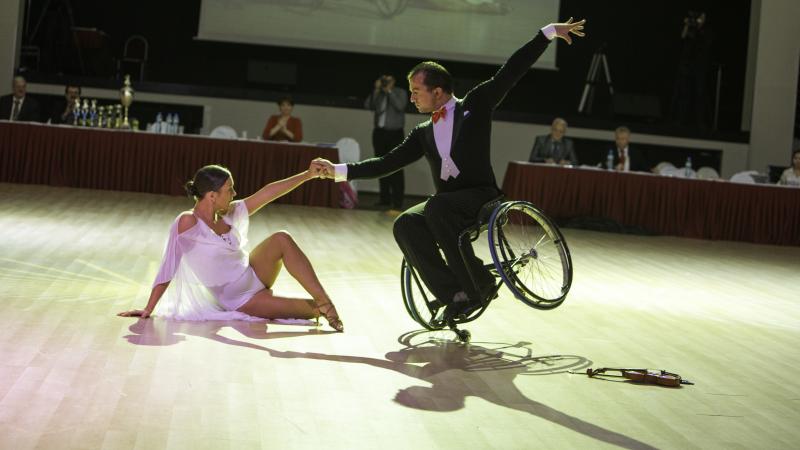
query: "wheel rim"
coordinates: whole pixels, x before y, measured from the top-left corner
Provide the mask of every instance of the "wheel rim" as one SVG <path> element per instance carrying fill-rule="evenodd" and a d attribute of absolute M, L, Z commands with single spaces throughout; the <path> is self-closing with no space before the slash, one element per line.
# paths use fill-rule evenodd
<path fill-rule="evenodd" d="M 416 274 L 412 267 L 404 259 L 401 266 L 401 279 L 402 293 L 405 307 L 410 316 L 419 324 L 429 330 L 437 330 L 443 328 L 444 324 L 440 325 L 435 325 L 431 324 L 432 316 L 428 303 L 434 299 L 432 295 L 425 286 Z"/>
<path fill-rule="evenodd" d="M 571 258 L 562 234 L 552 222 L 528 202 L 510 202 L 500 206 L 494 211 L 490 220 L 489 235 L 490 250 L 497 270 L 506 284 L 516 297 L 530 305 L 542 309 L 549 309 L 558 306 L 565 298 L 571 285 L 572 275 Z"/>

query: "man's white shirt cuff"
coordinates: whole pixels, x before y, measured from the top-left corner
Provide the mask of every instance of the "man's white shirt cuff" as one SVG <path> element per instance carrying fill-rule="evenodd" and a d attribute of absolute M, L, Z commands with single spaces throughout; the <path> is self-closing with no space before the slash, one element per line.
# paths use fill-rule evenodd
<path fill-rule="evenodd" d="M 554 25 L 552 24 L 551 24 L 541 28 L 541 30 L 548 40 L 553 40 L 556 36 L 556 30 Z"/>
<path fill-rule="evenodd" d="M 334 170 L 334 181 L 337 182 L 347 181 L 347 165 L 343 163 L 341 164 L 333 164 Z"/>

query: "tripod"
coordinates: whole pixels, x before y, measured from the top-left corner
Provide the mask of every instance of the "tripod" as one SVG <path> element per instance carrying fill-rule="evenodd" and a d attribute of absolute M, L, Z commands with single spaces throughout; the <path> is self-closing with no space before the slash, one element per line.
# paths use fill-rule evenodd
<path fill-rule="evenodd" d="M 589 70 L 587 74 L 584 90 L 578 108 L 578 113 L 584 113 L 591 114 L 595 94 L 601 73 L 599 68 L 602 66 L 609 93 L 613 99 L 614 92 L 609 67 L 606 56 L 605 51 L 606 44 L 602 44 L 593 55 Z"/>

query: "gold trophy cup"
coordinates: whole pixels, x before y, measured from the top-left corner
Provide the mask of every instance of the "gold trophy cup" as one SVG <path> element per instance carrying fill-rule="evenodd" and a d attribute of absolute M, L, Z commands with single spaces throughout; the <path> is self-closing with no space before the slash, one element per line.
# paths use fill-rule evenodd
<path fill-rule="evenodd" d="M 124 115 L 122 123 L 120 128 L 126 129 L 130 129 L 130 125 L 128 117 L 128 110 L 133 101 L 134 91 L 131 85 L 130 80 L 130 76 L 126 75 L 123 87 L 120 90 L 120 99 L 121 103 L 124 108 Z"/>

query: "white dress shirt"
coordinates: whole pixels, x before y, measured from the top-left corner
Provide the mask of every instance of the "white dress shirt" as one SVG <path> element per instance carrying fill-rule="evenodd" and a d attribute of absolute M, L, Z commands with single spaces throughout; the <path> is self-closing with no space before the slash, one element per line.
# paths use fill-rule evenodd
<path fill-rule="evenodd" d="M 457 99 L 453 96 L 444 106 L 446 112 L 443 118 L 440 118 L 437 122 L 433 124 L 434 137 L 438 153 L 442 161 L 440 174 L 440 178 L 446 181 L 451 177 L 456 178 L 460 172 L 451 157 L 451 151 L 455 109 Z M 469 111 L 464 111 L 465 117 Z"/>
<path fill-rule="evenodd" d="M 18 98 L 12 96 L 11 107 L 11 109 L 9 113 L 9 120 L 15 120 L 14 116 L 13 118 L 13 114 L 15 107 L 15 102 L 18 102 L 17 111 L 18 116 L 22 109 L 25 98 L 26 97 L 24 97 L 17 99 Z"/>

